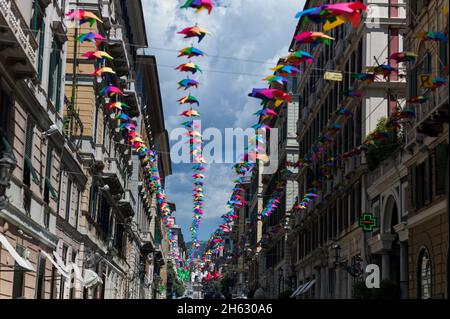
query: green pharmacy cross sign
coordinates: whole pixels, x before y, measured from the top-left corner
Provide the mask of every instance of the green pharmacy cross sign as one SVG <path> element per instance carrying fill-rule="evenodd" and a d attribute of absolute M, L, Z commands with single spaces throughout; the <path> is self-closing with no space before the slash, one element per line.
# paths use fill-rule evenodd
<path fill-rule="evenodd" d="M 377 228 L 377 218 L 372 215 L 374 214 L 367 213 L 363 213 L 359 220 L 359 226 L 363 228 L 364 231 L 373 231 L 376 226 Z"/>

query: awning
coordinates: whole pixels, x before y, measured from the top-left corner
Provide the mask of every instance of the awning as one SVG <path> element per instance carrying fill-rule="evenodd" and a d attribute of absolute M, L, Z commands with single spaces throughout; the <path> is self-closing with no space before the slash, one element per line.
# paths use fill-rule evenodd
<path fill-rule="evenodd" d="M 91 270 L 87 269 L 85 269 L 84 272 L 84 284 L 86 288 L 89 288 L 94 286 L 98 284 L 102 284 L 103 282 L 101 278 L 99 277 L 97 273 Z"/>
<path fill-rule="evenodd" d="M 308 283 L 307 286 L 303 287 L 305 288 L 301 290 L 299 294 L 299 295 L 302 294 L 306 293 L 315 283 L 316 280 L 314 279 Z"/>
<path fill-rule="evenodd" d="M 53 253 L 53 257 L 54 256 L 56 261 L 59 266 L 59 267 L 63 269 L 65 273 L 69 274 L 70 272 L 70 271 L 66 265 L 65 266 L 64 262 L 60 256 L 55 250 Z"/>
<path fill-rule="evenodd" d="M 291 298 L 293 298 L 298 295 L 299 292 L 305 287 L 307 283 L 300 285 L 292 294 L 290 297 Z"/>
<path fill-rule="evenodd" d="M 27 260 L 20 256 L 7 239 L 4 235 L 0 234 L 0 242 L 2 246 L 4 246 L 17 263 L 20 266 L 26 270 L 35 272 L 36 271 L 32 264 Z"/>
<path fill-rule="evenodd" d="M 307 292 L 314 284 L 315 283 L 315 279 L 313 279 L 313 280 L 306 283 L 298 287 L 291 296 L 291 298 L 297 297 L 298 296 L 302 294 Z"/>
<path fill-rule="evenodd" d="M 55 267 L 61 275 L 67 278 L 69 278 L 69 276 L 68 272 L 63 269 L 52 257 L 45 252 L 43 251 L 41 251 L 41 255 L 42 254 L 49 259 L 49 260 Z"/>
<path fill-rule="evenodd" d="M 75 277 L 83 284 L 81 285 L 85 285 L 85 281 L 77 264 L 76 263 L 72 263 L 73 271 L 74 269 Z"/>

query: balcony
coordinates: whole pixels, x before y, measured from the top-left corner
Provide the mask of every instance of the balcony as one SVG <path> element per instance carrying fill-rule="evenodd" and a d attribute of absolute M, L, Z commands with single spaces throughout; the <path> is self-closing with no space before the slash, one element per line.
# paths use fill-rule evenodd
<path fill-rule="evenodd" d="M 124 184 L 125 186 L 123 175 L 119 167 L 117 159 L 113 158 L 106 158 L 106 164 L 103 173 L 102 177 L 104 181 L 110 188 L 110 192 L 114 195 L 124 193 Z"/>
<path fill-rule="evenodd" d="M 33 78 L 37 73 L 37 54 L 38 44 L 32 34 L 15 1 L 7 0 L 0 0 L 0 56 L 16 79 Z"/>
<path fill-rule="evenodd" d="M 122 29 L 121 27 L 114 27 L 110 30 L 109 45 L 109 52 L 114 59 L 114 69 L 116 73 L 119 77 L 129 74 L 130 64 L 126 47 L 123 36 Z"/>
<path fill-rule="evenodd" d="M 405 130 L 405 140 L 406 148 L 408 149 L 419 143 L 425 136 L 436 137 L 443 132 L 443 123 L 448 123 L 449 113 L 449 95 L 447 86 L 438 89 L 432 94 L 428 102 L 414 106 L 416 117 L 414 124 L 409 126 Z"/>
<path fill-rule="evenodd" d="M 137 95 L 134 84 L 132 81 L 124 91 L 125 96 L 123 98 L 123 102 L 127 104 L 130 107 L 124 110 L 130 117 L 137 117 L 140 115 L 139 108 L 139 103 Z"/>
<path fill-rule="evenodd" d="M 135 214 L 134 207 L 136 203 L 133 195 L 130 190 L 125 190 L 125 192 L 121 200 L 119 200 L 118 205 L 119 208 L 121 212 L 125 218 L 133 217 Z"/>
<path fill-rule="evenodd" d="M 154 239 L 151 233 L 151 232 L 146 231 L 148 232 L 143 232 L 140 234 L 141 238 L 143 244 L 140 249 L 141 251 L 144 255 L 147 254 L 151 253 L 155 251 L 155 246 Z"/>

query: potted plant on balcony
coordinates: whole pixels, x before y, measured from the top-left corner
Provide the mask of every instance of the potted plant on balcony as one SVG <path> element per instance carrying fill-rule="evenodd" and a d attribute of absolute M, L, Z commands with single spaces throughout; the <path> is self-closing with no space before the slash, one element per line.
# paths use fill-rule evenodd
<path fill-rule="evenodd" d="M 373 132 L 369 134 L 367 141 L 366 152 L 365 154 L 369 170 L 373 170 L 382 162 L 386 159 L 396 150 L 400 144 L 400 136 L 398 127 L 395 122 L 391 119 L 382 116 L 378 122 L 376 128 Z"/>

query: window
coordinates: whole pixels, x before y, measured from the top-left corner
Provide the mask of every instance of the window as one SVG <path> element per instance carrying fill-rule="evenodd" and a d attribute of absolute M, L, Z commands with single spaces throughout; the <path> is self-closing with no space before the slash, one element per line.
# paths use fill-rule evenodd
<path fill-rule="evenodd" d="M 61 275 L 60 278 L 60 284 L 59 299 L 64 299 L 65 295 L 65 281 L 66 281 L 65 277 Z M 62 250 L 62 255 L 61 257 L 65 265 L 66 265 L 67 256 L 68 250 L 67 246 L 63 245 Z"/>
<path fill-rule="evenodd" d="M 413 207 L 419 209 L 427 205 L 431 202 L 432 186 L 432 172 L 431 157 L 428 157 L 424 162 L 418 165 L 414 168 L 414 172 L 412 180 L 412 187 L 415 188 L 415 191 L 411 198 L 414 204 Z"/>
<path fill-rule="evenodd" d="M 94 220 L 95 222 L 97 213 L 98 197 L 98 187 L 97 185 L 93 185 L 91 188 L 90 200 L 89 211 L 89 216 L 93 222 Z"/>
<path fill-rule="evenodd" d="M 71 267 L 72 269 L 72 275 L 70 279 L 71 281 L 69 296 L 69 299 L 74 299 L 75 295 L 75 289 L 76 279 L 77 281 L 76 275 L 73 269 L 73 267 Z M 72 252 L 72 262 L 73 264 L 77 264 L 76 259 L 76 253 L 74 252 Z"/>
<path fill-rule="evenodd" d="M 25 144 L 24 162 L 23 179 L 24 184 L 29 187 L 31 186 L 31 176 L 33 176 L 33 180 L 37 183 L 40 183 L 38 178 L 37 173 L 34 168 L 32 162 L 33 141 L 34 135 L 34 131 L 35 123 L 29 116 L 28 118 L 26 129 Z"/>
<path fill-rule="evenodd" d="M 7 95 L 5 91 L 0 88 L 0 147 L 0 153 L 11 149 L 10 145 L 12 145 L 11 141 L 12 141 L 10 129 L 11 129 L 11 123 L 12 121 L 11 116 L 13 108 L 11 99 L 9 95 Z"/>
<path fill-rule="evenodd" d="M 53 158 L 53 148 L 50 144 L 47 149 L 45 174 L 44 195 L 44 202 L 48 204 L 49 204 L 50 200 L 50 195 L 55 200 L 56 200 L 58 196 L 57 196 L 56 192 L 51 183 L 52 162 Z"/>
<path fill-rule="evenodd" d="M 66 205 L 65 218 L 68 223 L 70 223 L 70 219 L 72 195 L 72 182 L 69 176 L 68 180 L 66 198 Z"/>
<path fill-rule="evenodd" d="M 33 5 L 33 11 L 31 23 L 30 22 L 32 33 L 37 38 L 39 48 L 38 53 L 38 63 L 37 61 L 38 69 L 38 79 L 42 82 L 43 68 L 44 55 L 45 43 L 45 28 L 46 28 L 44 19 L 45 15 L 45 9 L 41 5 L 41 0 L 34 0 Z"/>
<path fill-rule="evenodd" d="M 441 144 L 436 147 L 435 158 L 434 168 L 435 172 L 435 191 L 436 195 L 445 195 L 446 188 L 446 184 L 448 180 L 448 144 Z"/>
<path fill-rule="evenodd" d="M 419 254 L 417 272 L 417 295 L 418 299 L 431 299 L 431 280 L 432 276 L 431 269 L 431 262 L 429 254 L 427 249 L 423 248 Z"/>
<path fill-rule="evenodd" d="M 50 299 L 56 299 L 57 283 L 57 268 L 52 265 L 51 283 L 50 286 L 51 291 L 50 292 Z"/>
<path fill-rule="evenodd" d="M 446 67 L 447 69 L 449 65 L 448 50 L 448 43 L 443 41 L 440 41 L 439 44 L 439 65 L 440 75 L 445 77 L 446 75 Z"/>
<path fill-rule="evenodd" d="M 45 299 L 45 275 L 46 261 L 46 257 L 41 255 L 40 254 L 39 258 L 37 274 L 36 293 L 36 299 Z"/>
<path fill-rule="evenodd" d="M 76 199 L 77 201 L 75 215 L 75 228 L 78 229 L 79 220 L 81 205 L 81 197 L 82 193 L 78 187 L 76 189 L 76 195 L 77 193 Z"/>
<path fill-rule="evenodd" d="M 24 271 L 19 265 L 16 261 L 14 267 L 12 294 L 12 299 L 15 299 L 23 297 L 24 293 L 25 276 L 25 272 Z M 20 255 L 18 256 L 24 257 L 25 249 L 24 247 L 20 245 L 16 245 L 16 252 Z"/>
<path fill-rule="evenodd" d="M 53 39 L 52 45 L 52 49 L 50 57 L 49 81 L 48 88 L 48 97 L 53 103 L 57 112 L 59 112 L 61 105 L 61 93 L 62 71 L 62 64 L 61 53 L 62 47 Z"/>

